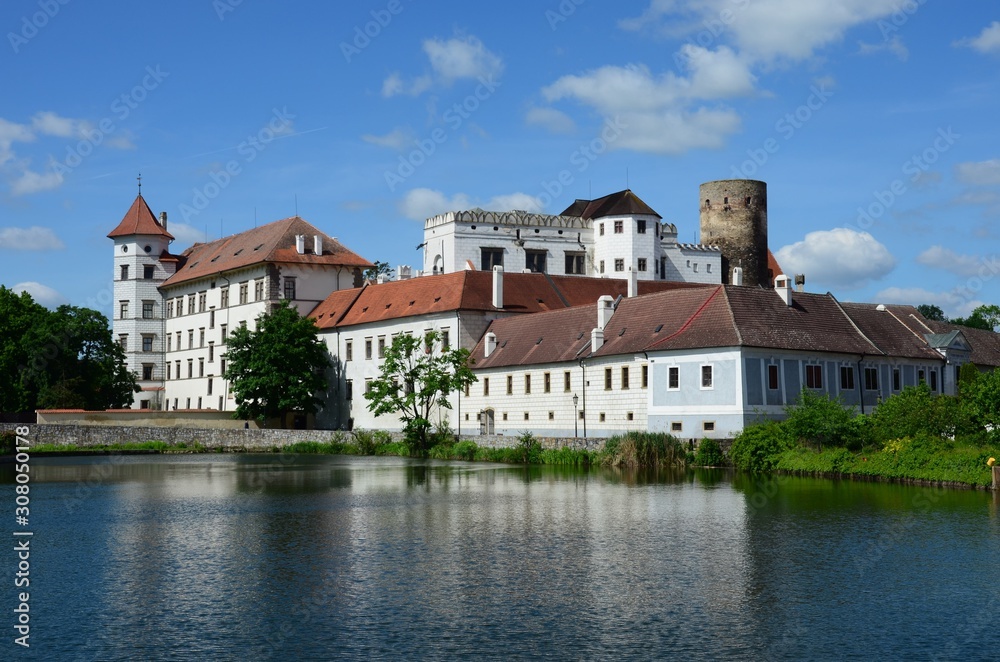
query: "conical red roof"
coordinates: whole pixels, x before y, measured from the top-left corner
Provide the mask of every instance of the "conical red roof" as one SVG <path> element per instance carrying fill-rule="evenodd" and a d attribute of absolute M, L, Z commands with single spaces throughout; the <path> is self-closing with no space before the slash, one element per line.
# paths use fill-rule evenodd
<path fill-rule="evenodd" d="M 120 223 L 112 232 L 106 235 L 110 238 L 133 235 L 164 236 L 172 240 L 174 238 L 156 219 L 143 197 L 139 194 Z"/>

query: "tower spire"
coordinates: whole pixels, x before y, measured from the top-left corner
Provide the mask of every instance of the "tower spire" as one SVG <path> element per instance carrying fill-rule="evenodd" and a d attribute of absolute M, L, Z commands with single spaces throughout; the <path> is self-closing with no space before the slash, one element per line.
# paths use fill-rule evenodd
<path fill-rule="evenodd" d="M 138 192 L 141 197 L 141 173 L 140 171 L 137 177 L 138 187 Z"/>

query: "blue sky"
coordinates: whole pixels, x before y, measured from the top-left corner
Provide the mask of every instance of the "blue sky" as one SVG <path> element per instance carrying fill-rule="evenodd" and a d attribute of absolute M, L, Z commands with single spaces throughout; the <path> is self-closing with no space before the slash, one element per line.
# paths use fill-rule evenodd
<path fill-rule="evenodd" d="M 0 284 L 25 288 L 47 305 L 67 302 L 111 312 L 111 242 L 105 237 L 131 205 L 140 171 L 144 195 L 155 212 L 167 211 L 175 250 L 297 213 L 368 259 L 419 266 L 423 218 L 446 210 L 475 207 L 560 212 L 576 198 L 597 197 L 629 187 L 678 228 L 680 241 L 697 240 L 699 183 L 736 176 L 765 180 L 769 188 L 769 242 L 787 273 L 805 272 L 809 291 L 833 291 L 841 300 L 939 304 L 949 315 L 963 315 L 980 303 L 1000 303 L 1000 12 L 995 3 L 965 0 L 712 0 L 440 2 L 409 0 L 339 3 L 207 0 L 160 3 L 12 0 L 0 6 L 0 60 L 4 83 L 0 106 Z"/>

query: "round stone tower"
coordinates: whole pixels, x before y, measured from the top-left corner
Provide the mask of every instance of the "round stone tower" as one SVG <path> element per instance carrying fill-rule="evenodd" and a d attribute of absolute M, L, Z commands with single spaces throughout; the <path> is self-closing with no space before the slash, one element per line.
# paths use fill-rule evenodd
<path fill-rule="evenodd" d="M 734 267 L 743 267 L 743 285 L 772 287 L 768 273 L 767 214 L 767 187 L 764 181 L 738 179 L 706 182 L 700 186 L 700 243 L 707 245 L 718 245 L 721 249 L 723 282 L 732 283 L 732 271 Z"/>

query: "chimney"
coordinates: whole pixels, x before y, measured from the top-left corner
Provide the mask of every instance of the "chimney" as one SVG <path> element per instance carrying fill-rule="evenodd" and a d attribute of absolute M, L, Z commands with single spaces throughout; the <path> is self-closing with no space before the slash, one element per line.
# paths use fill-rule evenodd
<path fill-rule="evenodd" d="M 167 229 L 167 211 L 161 211 L 159 219 L 161 227 L 165 230 Z"/>
<path fill-rule="evenodd" d="M 485 337 L 484 353 L 484 357 L 489 357 L 493 352 L 496 349 L 497 341 L 495 334 L 492 332 L 488 332 Z"/>
<path fill-rule="evenodd" d="M 592 329 L 591 342 L 591 351 L 595 352 L 603 346 L 604 342 L 604 334 L 603 330 L 599 328 Z"/>
<path fill-rule="evenodd" d="M 319 256 L 323 254 L 323 241 L 321 235 L 314 235 L 314 254 Z"/>
<path fill-rule="evenodd" d="M 638 282 L 638 278 L 637 273 L 634 268 L 630 266 L 628 276 L 628 285 L 627 296 L 630 298 L 637 296 Z"/>
<path fill-rule="evenodd" d="M 498 309 L 503 308 L 503 267 L 499 265 L 493 266 L 493 276 L 492 299 L 493 306 Z"/>
<path fill-rule="evenodd" d="M 597 329 L 603 331 L 614 312 L 613 300 L 611 296 L 605 295 L 600 297 L 598 301 L 597 322 Z"/>
<path fill-rule="evenodd" d="M 296 249 L 298 254 L 305 254 L 305 235 L 296 235 Z"/>
<path fill-rule="evenodd" d="M 805 274 L 796 274 L 794 278 L 795 286 L 797 292 L 804 292 L 805 280 Z"/>
<path fill-rule="evenodd" d="M 793 292 L 789 278 L 786 275 L 782 274 L 775 278 L 775 282 L 774 285 L 775 289 L 786 305 L 790 307 L 793 306 Z"/>
<path fill-rule="evenodd" d="M 732 284 L 738 286 L 743 286 L 743 271 L 742 267 L 734 267 L 732 271 Z"/>

